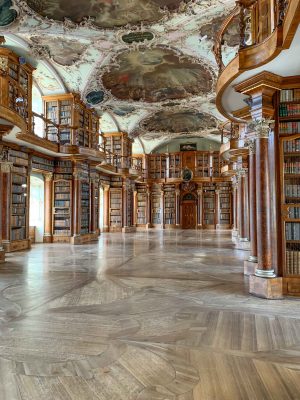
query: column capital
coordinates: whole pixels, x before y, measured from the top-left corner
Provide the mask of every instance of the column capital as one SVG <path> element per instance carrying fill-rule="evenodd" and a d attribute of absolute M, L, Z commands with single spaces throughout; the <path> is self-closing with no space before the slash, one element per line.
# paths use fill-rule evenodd
<path fill-rule="evenodd" d="M 256 142 L 255 138 L 250 138 L 245 140 L 245 148 L 246 146 L 249 150 L 249 155 L 254 155 L 256 152 Z"/>
<path fill-rule="evenodd" d="M 107 185 L 104 184 L 103 186 L 104 192 L 108 192 L 110 188 L 110 187 L 111 186 Z"/>
<path fill-rule="evenodd" d="M 238 181 L 241 177 L 245 177 L 246 176 L 248 172 L 248 168 L 239 168 L 237 171 L 237 177 Z"/>
<path fill-rule="evenodd" d="M 203 193 L 203 188 L 198 188 L 197 191 L 198 196 L 202 195 Z"/>
<path fill-rule="evenodd" d="M 260 120 L 256 120 L 249 124 L 248 125 L 248 129 L 252 131 L 255 131 L 255 139 L 263 138 L 267 138 L 268 140 L 271 130 L 270 124 L 274 124 L 275 121 L 271 119 L 262 119 Z"/>
<path fill-rule="evenodd" d="M 10 173 L 11 171 L 11 167 L 12 169 L 13 163 L 11 162 L 4 161 L 6 162 L 0 162 L 0 171 L 4 173 Z"/>
<path fill-rule="evenodd" d="M 45 181 L 48 182 L 53 180 L 53 173 L 47 173 L 43 176 L 45 177 Z"/>

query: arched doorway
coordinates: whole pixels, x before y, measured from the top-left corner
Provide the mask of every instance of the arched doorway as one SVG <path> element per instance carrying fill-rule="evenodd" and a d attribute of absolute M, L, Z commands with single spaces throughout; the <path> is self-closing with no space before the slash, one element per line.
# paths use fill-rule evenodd
<path fill-rule="evenodd" d="M 196 196 L 192 193 L 185 193 L 182 198 L 181 209 L 181 213 L 182 229 L 196 229 L 197 217 L 197 200 Z"/>
<path fill-rule="evenodd" d="M 30 176 L 30 209 L 29 213 L 30 227 L 34 230 L 35 238 L 36 243 L 43 243 L 44 227 L 44 177 L 40 174 L 35 173 Z"/>

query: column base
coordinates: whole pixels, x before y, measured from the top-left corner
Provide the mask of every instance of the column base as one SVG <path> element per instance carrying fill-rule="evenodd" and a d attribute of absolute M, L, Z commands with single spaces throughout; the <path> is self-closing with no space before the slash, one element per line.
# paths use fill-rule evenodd
<path fill-rule="evenodd" d="M 238 230 L 236 229 L 232 229 L 232 237 L 237 237 L 238 235 Z"/>
<path fill-rule="evenodd" d="M 105 233 L 109 232 L 109 227 L 108 226 L 104 226 L 102 229 L 102 232 Z"/>
<path fill-rule="evenodd" d="M 270 299 L 283 299 L 283 285 L 282 278 L 277 277 L 271 278 L 263 278 L 252 274 L 249 278 L 249 293 L 253 295 L 261 298 Z"/>
<path fill-rule="evenodd" d="M 43 238 L 43 243 L 48 243 L 48 244 L 53 242 L 53 240 L 52 235 L 44 235 Z"/>
<path fill-rule="evenodd" d="M 246 238 L 237 238 L 235 242 L 236 249 L 249 251 L 250 249 L 250 241 Z"/>
<path fill-rule="evenodd" d="M 136 227 L 134 226 L 130 227 L 126 226 L 127 227 L 123 227 L 122 230 L 123 233 L 135 233 L 136 231 Z"/>
<path fill-rule="evenodd" d="M 0 251 L 0 264 L 5 262 L 5 252 L 3 248 L 1 248 Z"/>
<path fill-rule="evenodd" d="M 244 275 L 250 276 L 251 275 L 255 275 L 255 274 L 258 264 L 254 262 L 249 261 L 249 259 L 244 261 Z"/>

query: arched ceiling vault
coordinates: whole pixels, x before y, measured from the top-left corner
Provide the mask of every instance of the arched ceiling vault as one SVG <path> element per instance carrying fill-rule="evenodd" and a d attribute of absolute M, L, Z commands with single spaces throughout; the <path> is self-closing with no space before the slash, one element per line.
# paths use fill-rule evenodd
<path fill-rule="evenodd" d="M 43 94 L 71 91 L 79 92 L 85 102 L 96 108 L 102 118 L 102 132 L 118 128 L 137 138 L 136 147 L 148 152 L 156 146 L 175 137 L 204 136 L 216 141 L 220 139 L 216 128 L 220 117 L 214 103 L 214 92 L 217 70 L 212 48 L 216 33 L 226 15 L 231 11 L 236 3 L 232 0 L 38 0 L 2 0 L 0 7 L 0 28 L 6 39 L 6 46 L 23 56 L 36 67 L 33 78 Z M 235 52 L 237 47 L 237 31 L 233 26 L 226 36 L 227 52 Z"/>

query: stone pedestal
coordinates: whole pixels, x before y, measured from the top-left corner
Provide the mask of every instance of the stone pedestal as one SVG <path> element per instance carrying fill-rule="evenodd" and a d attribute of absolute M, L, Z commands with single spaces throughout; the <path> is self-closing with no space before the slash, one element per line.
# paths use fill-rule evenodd
<path fill-rule="evenodd" d="M 283 299 L 283 285 L 282 278 L 277 277 L 273 278 L 263 278 L 253 275 L 249 276 L 249 290 L 250 294 L 263 298 L 268 299 Z"/>
<path fill-rule="evenodd" d="M 236 249 L 241 250 L 250 251 L 250 241 L 248 239 L 244 238 L 236 238 L 235 245 Z"/>

